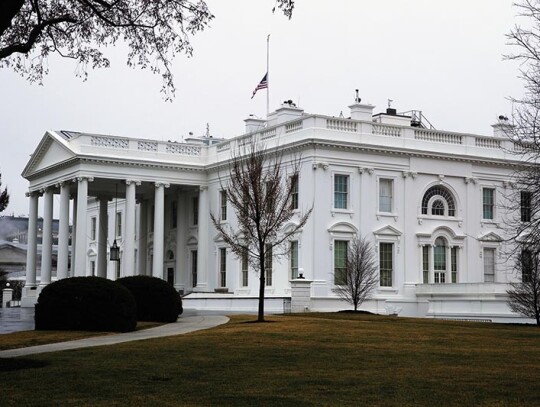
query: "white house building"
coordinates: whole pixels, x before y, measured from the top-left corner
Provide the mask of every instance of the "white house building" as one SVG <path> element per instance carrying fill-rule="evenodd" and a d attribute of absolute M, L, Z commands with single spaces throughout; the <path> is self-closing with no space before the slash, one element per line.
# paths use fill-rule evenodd
<path fill-rule="evenodd" d="M 289 257 L 273 258 L 267 280 L 267 311 L 281 313 L 291 300 L 291 290 L 302 286 L 304 310 L 337 310 L 349 307 L 335 294 L 334 272 L 342 266 L 347 245 L 354 235 L 368 236 L 373 243 L 380 270 L 379 286 L 362 308 L 379 313 L 398 312 L 402 315 L 501 321 L 520 321 L 506 306 L 507 283 L 519 277 L 504 260 L 503 201 L 513 187 L 511 176 L 516 158 L 504 133 L 507 122 L 502 120 L 493 126 L 494 134 L 482 136 L 427 129 L 418 113 L 399 114 L 393 109 L 373 116 L 373 106 L 356 102 L 350 106 L 350 118 L 308 114 L 288 101 L 265 119 L 246 118 L 246 134 L 229 140 L 191 139 L 181 143 L 61 131 L 47 131 L 22 174 L 29 182 L 30 217 L 26 282 L 23 304 L 33 305 L 41 288 L 51 282 L 49 239 L 55 194 L 59 194 L 59 221 L 57 277 L 95 275 L 110 278 L 138 274 L 153 275 L 167 280 L 183 293 L 185 308 L 236 310 L 256 310 L 259 277 L 234 256 L 219 237 L 209 217 L 211 211 L 234 226 L 235 216 L 222 198 L 220 178 L 226 177 L 227 165 L 234 151 L 252 137 L 284 152 L 284 165 L 294 156 L 302 156 L 296 200 L 299 213 L 313 207 L 313 213 L 304 228 L 293 238 Z M 44 215 L 41 278 L 36 285 L 36 232 L 38 201 L 43 200 Z M 115 239 L 121 250 L 121 262 L 110 262 L 108 252 Z M 72 264 L 68 265 L 69 217 L 73 217 Z M 304 281 L 297 280 L 299 270 L 303 270 Z"/>

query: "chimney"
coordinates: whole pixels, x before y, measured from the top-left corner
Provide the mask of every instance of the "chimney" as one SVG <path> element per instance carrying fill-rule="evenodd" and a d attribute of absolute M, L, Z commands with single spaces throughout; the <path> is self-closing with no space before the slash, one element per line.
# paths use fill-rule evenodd
<path fill-rule="evenodd" d="M 349 106 L 350 110 L 351 119 L 358 120 L 367 121 L 371 122 L 373 113 L 374 106 L 367 104 L 361 104 L 360 102 L 356 102 Z"/>
<path fill-rule="evenodd" d="M 291 121 L 298 118 L 302 117 L 304 110 L 298 107 L 294 104 L 292 100 L 288 100 L 283 102 L 280 108 L 275 111 L 275 117 L 271 117 L 277 121 L 271 125 L 278 125 L 285 122 Z"/>
<path fill-rule="evenodd" d="M 512 131 L 515 126 L 509 122 L 509 118 L 503 115 L 499 115 L 498 118 L 497 123 L 492 125 L 493 131 L 493 137 L 507 138 L 510 136 Z"/>
<path fill-rule="evenodd" d="M 246 125 L 246 134 L 257 132 L 265 127 L 266 120 L 261 119 L 257 118 L 252 114 L 250 114 L 248 118 L 244 120 L 244 121 Z"/>

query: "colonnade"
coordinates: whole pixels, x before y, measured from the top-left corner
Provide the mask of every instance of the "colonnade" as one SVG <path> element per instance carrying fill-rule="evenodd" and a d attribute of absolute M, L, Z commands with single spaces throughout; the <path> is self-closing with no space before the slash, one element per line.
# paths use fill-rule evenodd
<path fill-rule="evenodd" d="M 93 177 L 81 176 L 74 179 L 52 185 L 39 191 L 29 192 L 29 211 L 26 283 L 27 290 L 34 290 L 38 287 L 36 275 L 38 252 L 38 208 L 39 198 L 43 197 L 43 221 L 40 289 L 51 282 L 53 243 L 53 213 L 54 195 L 60 193 L 57 265 L 57 280 L 73 276 L 88 276 L 93 273 L 88 266 L 88 211 L 89 183 L 94 182 Z M 152 276 L 164 279 L 165 241 L 165 191 L 170 185 L 164 182 L 152 182 L 155 188 L 153 196 L 154 209 L 152 214 L 149 213 L 151 198 L 142 200 L 139 221 L 140 228 L 137 242 L 135 227 L 137 220 L 137 187 L 142 184 L 139 180 L 121 180 L 125 183 L 124 230 L 122 236 L 123 264 L 124 276 L 136 275 L 136 263 L 141 264 L 141 273 L 147 262 L 148 235 L 150 231 L 148 217 L 153 215 L 153 237 Z M 108 223 L 109 216 L 108 211 L 111 196 L 95 193 L 99 207 L 96 235 L 97 244 L 96 275 L 100 277 L 107 277 L 109 236 Z M 199 253 L 197 267 L 200 274 L 201 281 L 206 280 L 206 269 L 208 253 L 207 237 L 203 234 L 208 231 L 208 193 L 206 187 L 199 187 L 198 228 L 198 249 Z M 180 242 L 185 242 L 186 225 L 181 221 L 186 206 L 178 192 L 176 240 L 177 244 L 175 256 L 177 262 L 182 256 L 182 248 Z M 69 266 L 69 236 L 70 205 L 73 209 L 73 217 L 71 255 L 71 274 Z M 73 184 L 76 184 L 76 191 L 70 196 Z M 99 191 L 99 180 L 94 190 Z"/>

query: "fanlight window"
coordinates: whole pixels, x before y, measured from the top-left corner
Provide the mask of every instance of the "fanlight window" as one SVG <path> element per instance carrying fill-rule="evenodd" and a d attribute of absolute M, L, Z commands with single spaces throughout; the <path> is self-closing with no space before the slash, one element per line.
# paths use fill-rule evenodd
<path fill-rule="evenodd" d="M 426 215 L 443 216 L 448 216 L 455 217 L 455 201 L 450 191 L 446 188 L 442 186 L 433 186 L 426 191 L 422 200 L 422 214 Z M 447 209 L 447 213 L 445 213 Z"/>

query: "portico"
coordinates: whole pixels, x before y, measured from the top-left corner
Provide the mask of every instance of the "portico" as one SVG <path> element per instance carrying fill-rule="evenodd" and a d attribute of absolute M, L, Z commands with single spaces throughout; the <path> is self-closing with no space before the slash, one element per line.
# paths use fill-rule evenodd
<path fill-rule="evenodd" d="M 179 146 L 175 143 L 148 143 L 129 139 L 62 132 L 47 132 L 22 175 L 29 180 L 29 236 L 27 256 L 27 279 L 23 305 L 33 305 L 43 287 L 53 280 L 74 276 L 88 276 L 93 275 L 115 279 L 122 276 L 145 275 L 166 278 L 165 262 L 172 263 L 165 257 L 167 247 L 174 246 L 174 286 L 181 291 L 185 291 L 187 251 L 184 250 L 186 239 L 193 235 L 199 243 L 206 241 L 198 235 L 207 231 L 208 206 L 205 179 L 201 161 L 195 161 L 192 157 L 201 157 L 202 147 L 185 145 Z M 43 208 L 43 243 L 39 279 L 36 274 L 37 264 L 37 230 L 38 208 L 41 204 Z M 54 213 L 59 214 L 58 259 L 55 277 L 52 266 L 52 222 Z M 108 252 L 115 239 L 120 249 L 120 263 L 110 262 Z M 188 206 L 196 196 L 199 207 L 195 210 Z M 203 270 L 206 256 L 200 256 L 199 270 Z M 205 286 L 204 272 L 199 277 L 200 288 Z M 74 222 L 70 238 L 69 227 L 70 219 Z M 204 247 L 197 247 L 198 253 L 204 253 Z M 185 171 L 185 160 L 189 163 L 189 171 Z M 197 222 L 193 222 L 193 213 L 197 213 Z M 168 163 L 162 159 L 170 155 Z M 71 265 L 68 259 L 71 252 Z"/>

